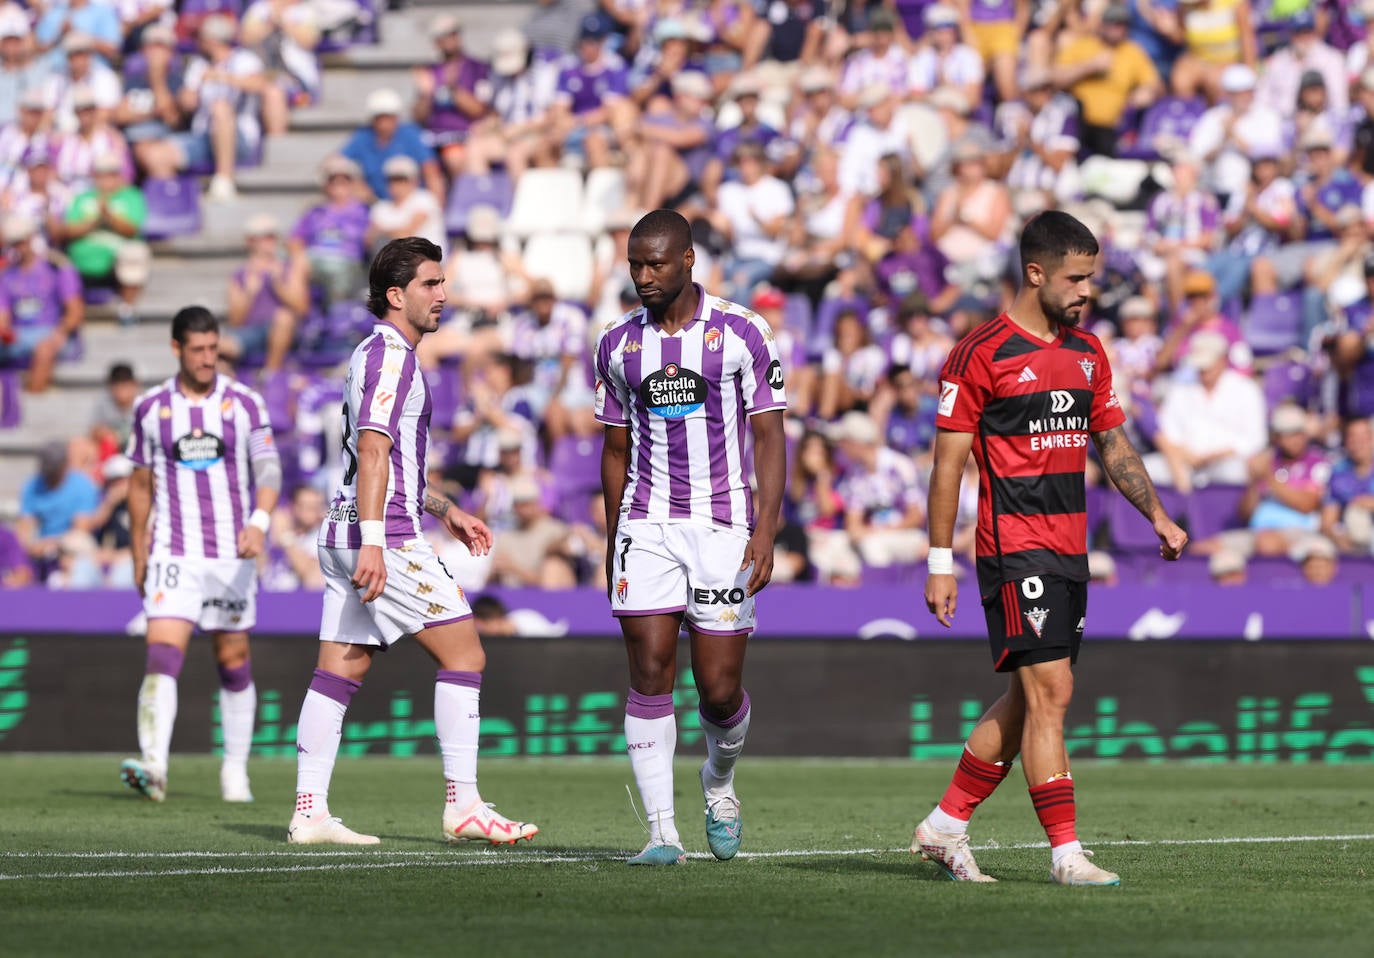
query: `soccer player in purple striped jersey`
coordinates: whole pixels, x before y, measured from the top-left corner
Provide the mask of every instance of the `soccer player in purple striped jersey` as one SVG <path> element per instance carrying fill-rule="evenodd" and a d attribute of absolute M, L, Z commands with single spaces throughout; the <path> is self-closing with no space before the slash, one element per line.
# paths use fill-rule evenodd
<path fill-rule="evenodd" d="M 138 398 L 127 453 L 134 466 L 128 498 L 134 573 L 147 620 L 146 672 L 138 697 L 138 736 L 142 757 L 123 762 L 120 775 L 128 785 L 154 801 L 165 800 L 170 742 L 178 705 L 177 681 L 192 631 L 196 627 L 212 633 L 221 681 L 220 708 L 224 747 L 220 790 L 225 801 L 252 802 L 247 766 L 256 709 L 256 694 L 251 674 L 248 632 L 255 624 L 257 580 L 255 560 L 264 550 L 269 521 L 281 487 L 281 469 L 263 399 L 253 390 L 217 373 L 220 340 L 217 319 L 203 307 L 186 307 L 172 319 L 172 349 L 180 365 L 176 375 Z"/>
<path fill-rule="evenodd" d="M 597 349 L 596 417 L 605 427 L 601 472 L 607 509 L 609 598 L 626 640 L 631 679 L 624 727 L 631 764 L 649 822 L 650 841 L 630 865 L 671 865 L 685 860 L 674 816 L 672 767 L 676 738 L 673 692 L 679 631 L 686 620 L 708 756 L 700 771 L 708 845 L 718 860 L 733 858 L 740 844 L 742 822 L 733 771 L 750 723 L 750 700 L 741 683 L 747 640 L 755 622 L 754 597 L 772 579 L 774 539 L 786 474 L 783 416 L 786 405 L 782 367 L 769 325 L 746 308 L 710 295 L 690 278 L 694 259 L 689 223 L 673 210 L 656 210 L 643 217 L 632 230 L 628 247 L 629 271 L 642 305 L 603 330 Z M 752 434 L 757 505 L 747 476 L 746 430 Z"/>
<path fill-rule="evenodd" d="M 377 653 L 410 634 L 437 663 L 434 718 L 447 787 L 441 828 L 447 840 L 507 844 L 534 837 L 536 825 L 507 819 L 482 800 L 477 788 L 476 769 L 480 722 L 479 699 L 485 656 L 466 598 L 420 531 L 420 514 L 427 511 L 476 556 L 488 553 L 493 535 L 483 522 L 426 490 L 426 458 L 432 401 L 414 351 L 422 336 L 437 329 L 446 300 L 440 248 L 423 237 L 407 237 L 387 243 L 370 267 L 368 309 L 378 319 L 372 333 L 353 351 L 345 383 L 343 449 L 345 471 L 319 533 L 319 552 L 325 582 L 318 662 L 301 708 L 297 738 L 298 771 L 296 805 L 286 833 L 290 843 L 376 845 L 378 837 L 356 833 L 330 814 L 327 797 L 347 707 Z"/>

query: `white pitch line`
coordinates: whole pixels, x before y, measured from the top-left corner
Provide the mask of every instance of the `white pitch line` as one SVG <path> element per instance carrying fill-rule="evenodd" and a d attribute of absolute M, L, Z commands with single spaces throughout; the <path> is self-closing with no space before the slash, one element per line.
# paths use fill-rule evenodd
<path fill-rule="evenodd" d="M 252 852 L 83 852 L 67 853 L 11 852 L 0 853 L 0 859 L 97 859 L 160 860 L 204 858 L 215 859 L 293 857 L 299 864 L 282 866 L 241 868 L 226 866 L 147 871 L 136 870 L 18 874 L 0 874 L 0 880 L 206 876 L 390 869 L 409 867 L 470 867 L 500 865 L 578 864 L 620 862 L 620 857 L 597 853 L 546 854 L 513 852 L 458 856 L 448 851 L 411 851 L 335 851 L 308 853 L 276 851 Z M 1309 842 L 1342 842 L 1374 840 L 1374 833 L 1333 835 L 1247 836 L 1216 838 L 1141 840 L 1108 840 L 1089 843 L 1097 847 L 1227 845 Z M 815 857 L 848 857 L 906 852 L 906 848 L 866 848 L 862 849 L 814 849 L 740 853 L 737 858 L 762 860 Z M 976 851 L 1044 849 L 1046 842 L 994 843 L 972 846 Z M 399 860 L 304 864 L 318 859 L 358 856 L 386 857 Z M 706 853 L 688 853 L 688 859 L 709 859 Z"/>

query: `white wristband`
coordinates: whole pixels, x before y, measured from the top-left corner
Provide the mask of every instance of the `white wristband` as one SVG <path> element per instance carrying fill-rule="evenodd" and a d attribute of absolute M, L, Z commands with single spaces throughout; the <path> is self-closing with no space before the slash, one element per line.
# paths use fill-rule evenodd
<path fill-rule="evenodd" d="M 386 548 L 385 524 L 383 520 L 361 520 L 359 524 L 361 532 L 361 541 L 363 546 L 374 546 Z"/>
<path fill-rule="evenodd" d="M 952 548 L 943 548 L 933 547 L 929 549 L 927 564 L 929 573 L 933 575 L 950 575 L 954 574 L 953 552 Z"/>
<path fill-rule="evenodd" d="M 255 509 L 248 519 L 247 524 L 257 529 L 266 534 L 270 527 L 270 514 L 266 511 L 262 509 Z"/>

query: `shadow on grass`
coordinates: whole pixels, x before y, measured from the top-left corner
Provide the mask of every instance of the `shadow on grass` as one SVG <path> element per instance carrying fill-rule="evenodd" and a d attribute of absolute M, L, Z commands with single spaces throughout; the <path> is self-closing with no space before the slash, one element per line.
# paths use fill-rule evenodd
<path fill-rule="evenodd" d="M 147 799 L 124 786 L 120 785 L 109 789 L 54 789 L 51 794 L 60 796 L 84 799 L 100 799 L 133 803 L 142 802 L 147 803 Z"/>

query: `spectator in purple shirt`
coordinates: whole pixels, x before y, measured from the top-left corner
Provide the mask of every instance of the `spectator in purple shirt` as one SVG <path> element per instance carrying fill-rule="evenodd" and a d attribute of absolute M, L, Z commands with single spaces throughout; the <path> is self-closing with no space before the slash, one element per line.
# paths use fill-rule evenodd
<path fill-rule="evenodd" d="M 311 283 L 322 288 L 327 305 L 348 299 L 358 292 L 364 278 L 363 270 L 367 253 L 366 238 L 370 211 L 361 199 L 358 166 L 346 156 L 334 155 L 326 159 L 322 168 L 325 201 L 309 209 L 297 223 L 290 236 L 288 246 L 292 257 L 304 255 L 309 263 Z"/>
<path fill-rule="evenodd" d="M 950 261 L 935 246 L 921 241 L 913 223 L 907 223 L 900 228 L 889 253 L 878 262 L 874 270 L 877 288 L 892 310 L 912 296 L 919 295 L 928 305 L 929 311 L 937 315 L 943 315 L 953 308 L 962 292 L 961 288 L 946 281 L 944 277 Z"/>
<path fill-rule="evenodd" d="M 417 68 L 412 72 L 417 93 L 412 110 L 413 119 L 424 127 L 428 143 L 438 151 L 440 159 L 450 176 L 460 175 L 464 166 L 464 146 L 472 126 L 490 113 L 491 85 L 489 64 L 468 58 L 463 51 L 462 28 L 458 19 L 450 14 L 441 14 L 430 24 L 430 33 L 439 55 L 438 64 Z"/>
<path fill-rule="evenodd" d="M 54 368 L 62 350 L 79 331 L 84 321 L 84 304 L 79 276 L 69 261 L 37 245 L 38 222 L 23 216 L 11 216 L 4 222 L 3 239 L 8 251 L 8 266 L 0 276 L 0 365 L 28 361 L 28 373 L 24 388 L 31 392 L 44 392 L 50 385 Z"/>
<path fill-rule="evenodd" d="M 593 15 L 586 18 L 582 24 L 576 54 L 560 71 L 557 82 L 557 97 L 554 108 L 554 135 L 562 140 L 564 153 L 584 156 L 589 169 L 609 166 L 612 143 L 629 143 L 637 112 L 629 95 L 627 68 L 618 56 L 605 50 L 607 28 L 601 17 Z"/>
<path fill-rule="evenodd" d="M 246 262 L 231 278 L 228 293 L 227 323 L 221 349 L 232 360 L 261 356 L 264 371 L 276 371 L 283 365 L 299 325 L 309 308 L 309 265 L 303 250 L 297 247 L 293 255 L 283 255 L 278 224 L 270 214 L 258 214 L 249 218 L 244 232 L 249 251 Z"/>
<path fill-rule="evenodd" d="M 1353 418 L 1344 422 L 1342 450 L 1344 454 L 1333 469 L 1327 489 L 1322 514 L 1322 531 L 1343 553 L 1369 555 L 1374 549 L 1374 426 L 1368 418 Z"/>

